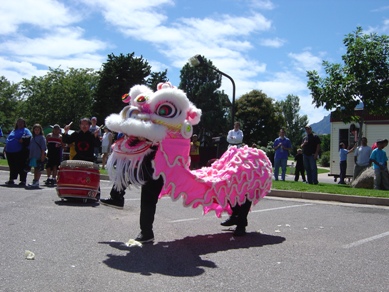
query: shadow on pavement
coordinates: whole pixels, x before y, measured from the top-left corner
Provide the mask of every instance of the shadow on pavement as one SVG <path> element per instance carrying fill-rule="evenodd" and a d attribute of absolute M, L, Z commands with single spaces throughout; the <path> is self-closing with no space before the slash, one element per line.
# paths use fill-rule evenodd
<path fill-rule="evenodd" d="M 89 200 L 86 202 L 83 201 L 83 199 L 79 199 L 76 198 L 72 199 L 58 200 L 54 202 L 56 205 L 63 206 L 82 207 L 95 207 L 99 206 L 99 202 L 98 202 L 94 200 Z"/>
<path fill-rule="evenodd" d="M 196 276 L 203 274 L 206 271 L 201 267 L 217 268 L 217 265 L 212 261 L 201 259 L 202 255 L 224 251 L 240 249 L 245 248 L 260 247 L 267 245 L 279 244 L 286 240 L 284 237 L 262 234 L 254 232 L 242 237 L 233 237 L 231 233 L 223 233 L 194 236 L 167 242 L 158 242 L 154 244 L 145 244 L 141 247 L 127 247 L 124 243 L 118 242 L 98 242 L 101 244 L 107 244 L 116 249 L 129 251 L 126 255 L 118 255 L 108 254 L 108 259 L 102 261 L 109 267 L 119 270 L 132 273 L 138 273 L 144 275 L 160 274 L 179 277 Z"/>

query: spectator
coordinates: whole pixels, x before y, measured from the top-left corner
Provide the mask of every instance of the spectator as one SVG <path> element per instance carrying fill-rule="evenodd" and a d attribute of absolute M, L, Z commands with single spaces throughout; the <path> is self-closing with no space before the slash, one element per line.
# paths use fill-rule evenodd
<path fill-rule="evenodd" d="M 106 127 L 104 127 L 104 132 L 101 145 L 102 145 L 102 169 L 105 169 L 105 166 L 107 162 L 108 157 L 111 152 L 111 148 L 113 141 L 113 135 L 111 131 Z"/>
<path fill-rule="evenodd" d="M 49 133 L 46 137 L 47 146 L 48 152 L 47 154 L 48 160 L 46 167 L 47 179 L 45 184 L 48 186 L 56 184 L 56 180 L 58 169 L 62 160 L 62 154 L 63 148 L 61 130 L 59 125 L 55 124 L 53 127 L 52 133 Z"/>
<path fill-rule="evenodd" d="M 339 146 L 340 146 L 339 154 L 340 160 L 340 182 L 339 180 L 338 184 L 346 184 L 345 181 L 346 174 L 347 168 L 347 155 L 352 152 L 353 152 L 355 147 L 349 150 L 345 149 L 345 145 L 342 141 Z"/>
<path fill-rule="evenodd" d="M 81 130 L 73 132 L 70 136 L 68 132 L 70 128 L 70 125 L 66 125 L 64 128 L 64 133 L 62 139 L 64 143 L 70 144 L 74 143 L 74 146 L 76 153 L 74 157 L 75 160 L 81 160 L 93 162 L 95 161 L 94 153 L 94 149 L 96 145 L 100 145 L 100 141 L 98 135 L 99 130 L 96 130 L 94 133 L 90 132 L 91 121 L 87 118 L 82 118 L 79 125 Z"/>
<path fill-rule="evenodd" d="M 389 188 L 389 176 L 387 167 L 387 163 L 388 159 L 386 153 L 383 149 L 383 148 L 387 146 L 389 140 L 385 139 L 384 140 L 380 139 L 381 140 L 377 140 L 377 148 L 372 151 L 370 158 L 370 162 L 373 163 L 374 175 L 374 189 L 379 189 L 388 190 Z"/>
<path fill-rule="evenodd" d="M 97 126 L 97 119 L 96 117 L 92 117 L 91 120 L 91 125 L 89 129 L 89 131 L 93 133 L 97 132 L 98 134 L 99 140 L 101 137 L 101 131 L 100 127 Z M 100 151 L 101 142 L 98 143 L 98 144 L 94 146 L 94 162 L 97 163 L 97 158 L 99 157 Z"/>
<path fill-rule="evenodd" d="M 29 162 L 29 166 L 34 168 L 34 177 L 32 183 L 27 186 L 33 188 L 39 188 L 39 180 L 41 176 L 41 173 L 44 169 L 44 163 L 46 156 L 46 140 L 43 134 L 43 130 L 41 124 L 34 124 L 32 131 L 32 138 L 30 144 Z"/>
<path fill-rule="evenodd" d="M 304 167 L 306 171 L 307 179 L 308 184 L 318 184 L 317 162 L 319 155 L 321 141 L 319 137 L 313 133 L 311 126 L 307 125 L 305 129 L 307 135 L 303 138 L 303 142 L 301 146 L 303 154 Z"/>
<path fill-rule="evenodd" d="M 281 167 L 281 172 L 282 170 L 281 177 L 282 181 L 285 181 L 287 162 L 289 154 L 289 152 L 292 148 L 291 142 L 290 141 L 285 135 L 285 131 L 282 127 L 279 132 L 279 136 L 274 142 L 273 148 L 275 149 L 274 166 L 274 176 L 276 181 L 278 181 L 279 168 Z"/>
<path fill-rule="evenodd" d="M 305 174 L 305 170 L 304 166 L 303 159 L 302 149 L 298 149 L 294 159 L 296 163 L 295 170 L 295 181 L 297 182 L 299 179 L 300 173 L 301 175 L 303 183 L 304 182 L 306 182 Z"/>
<path fill-rule="evenodd" d="M 200 165 L 200 153 L 199 155 L 200 141 L 199 143 L 197 134 L 193 134 L 190 148 L 190 153 L 191 163 L 190 168 L 191 170 L 196 169 L 198 169 Z"/>
<path fill-rule="evenodd" d="M 29 146 L 30 140 L 32 135 L 29 129 L 27 129 L 25 120 L 23 118 L 19 118 L 16 122 L 14 129 L 8 136 L 6 140 L 5 151 L 10 171 L 9 174 L 9 180 L 5 184 L 9 186 L 15 185 L 15 181 L 19 175 L 20 182 L 18 186 L 26 186 L 26 182 L 27 174 L 24 170 L 29 154 Z"/>
<path fill-rule="evenodd" d="M 229 142 L 229 147 L 232 146 L 237 146 L 238 148 L 242 146 L 243 140 L 243 133 L 241 129 L 240 131 L 240 124 L 239 122 L 235 122 L 234 125 L 234 129 L 233 129 L 228 132 L 227 139 L 228 144 Z"/>
<path fill-rule="evenodd" d="M 361 145 L 356 148 L 354 154 L 354 159 L 355 163 L 353 177 L 354 180 L 366 169 L 371 166 L 370 158 L 371 152 L 372 154 L 372 148 L 366 144 L 368 142 L 366 137 L 362 137 L 361 141 Z"/>

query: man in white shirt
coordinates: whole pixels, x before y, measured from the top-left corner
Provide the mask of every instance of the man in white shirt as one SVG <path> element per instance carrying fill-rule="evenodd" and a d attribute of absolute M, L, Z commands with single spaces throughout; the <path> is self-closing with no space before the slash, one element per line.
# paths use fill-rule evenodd
<path fill-rule="evenodd" d="M 362 137 L 361 141 L 361 145 L 356 148 L 354 154 L 354 158 L 355 164 L 354 168 L 353 179 L 355 179 L 367 168 L 371 166 L 371 164 L 369 160 L 372 152 L 372 148 L 371 147 L 367 145 L 367 139 L 366 137 Z"/>
<path fill-rule="evenodd" d="M 233 129 L 228 132 L 227 139 L 228 144 L 229 142 L 229 147 L 232 146 L 237 146 L 238 148 L 242 146 L 243 138 L 243 133 L 241 129 L 240 131 L 240 124 L 239 122 L 235 122 L 234 125 L 234 129 Z"/>

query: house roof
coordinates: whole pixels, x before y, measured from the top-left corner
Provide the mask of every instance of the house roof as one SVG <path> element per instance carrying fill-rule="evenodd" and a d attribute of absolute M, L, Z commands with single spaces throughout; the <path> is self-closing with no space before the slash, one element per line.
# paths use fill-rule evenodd
<path fill-rule="evenodd" d="M 364 122 L 367 124 L 389 124 L 389 116 L 381 115 L 364 114 Z M 341 122 L 342 120 L 343 114 L 339 112 L 333 111 L 332 113 L 331 111 L 330 122 Z M 362 116 L 363 110 L 355 110 L 355 114 L 358 116 Z"/>

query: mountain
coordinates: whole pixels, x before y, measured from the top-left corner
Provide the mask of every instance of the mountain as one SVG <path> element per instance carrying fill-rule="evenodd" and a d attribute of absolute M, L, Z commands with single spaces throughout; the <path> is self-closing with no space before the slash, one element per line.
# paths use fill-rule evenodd
<path fill-rule="evenodd" d="M 322 120 L 316 123 L 311 124 L 312 130 L 318 135 L 325 134 L 329 134 L 331 133 L 331 129 L 330 118 L 331 114 L 330 114 L 326 116 L 322 119 Z"/>

